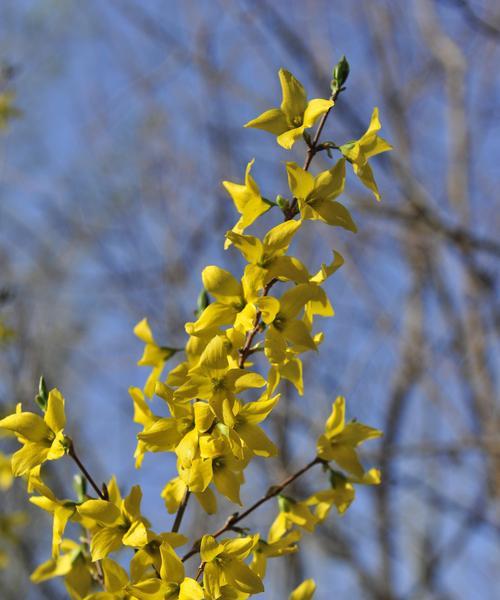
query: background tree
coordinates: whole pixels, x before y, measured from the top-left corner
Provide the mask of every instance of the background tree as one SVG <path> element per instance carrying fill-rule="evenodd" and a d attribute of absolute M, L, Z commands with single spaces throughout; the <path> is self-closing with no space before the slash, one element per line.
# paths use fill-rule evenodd
<path fill-rule="evenodd" d="M 306 440 L 317 436 L 321 412 L 338 392 L 348 395 L 353 413 L 386 433 L 371 461 L 382 466 L 385 485 L 364 495 L 345 517 L 324 528 L 305 552 L 276 567 L 273 577 L 277 598 L 309 574 L 337 582 L 340 596 L 393 599 L 494 597 L 494 576 L 498 568 L 499 411 L 498 400 L 498 255 L 498 74 L 500 15 L 494 1 L 448 0 L 379 1 L 305 0 L 300 3 L 236 0 L 149 2 L 121 1 L 76 3 L 33 0 L 2 4 L 0 58 L 15 70 L 8 83 L 23 114 L 0 133 L 0 255 L 3 291 L 2 321 L 16 333 L 0 355 L 0 396 L 5 409 L 33 397 L 40 372 L 71 399 L 75 424 L 82 423 L 77 439 L 93 469 L 103 481 L 112 472 L 156 492 L 166 476 L 149 468 L 134 474 L 130 456 L 135 444 L 127 386 L 143 384 L 143 372 L 129 369 L 141 347 L 131 334 L 133 323 L 148 314 L 161 341 L 173 346 L 183 343 L 182 323 L 193 316 L 189 304 L 200 290 L 199 270 L 222 255 L 220 240 L 233 221 L 220 179 L 238 180 L 247 160 L 261 144 L 261 132 L 242 131 L 239 125 L 273 104 L 278 90 L 275 74 L 280 66 L 288 67 L 312 90 L 326 95 L 332 64 L 345 52 L 355 73 L 326 131 L 329 140 L 363 132 L 373 105 L 378 105 L 396 152 L 379 160 L 386 177 L 378 177 L 383 203 L 375 208 L 362 187 L 351 197 L 351 208 L 365 224 L 357 237 L 329 232 L 309 237 L 301 251 L 312 266 L 333 243 L 349 260 L 332 285 L 332 300 L 338 314 L 321 349 L 321 370 L 305 367 L 309 394 L 299 400 L 290 389 L 290 410 L 276 414 L 273 433 L 282 451 L 272 473 L 253 473 L 272 482 L 299 464 Z M 0 573 L 7 598 L 19 596 L 19 583 L 42 557 L 36 546 L 48 547 L 38 530 L 26 528 L 37 536 L 13 557 L 15 567 Z M 265 190 L 287 189 L 282 173 L 262 160 L 257 175 Z M 160 523 L 168 517 L 159 502 L 145 508 Z M 2 504 L 2 511 L 18 504 L 16 485 Z M 106 436 L 106 452 L 93 455 L 94 440 Z M 109 420 L 115 422 L 115 435 L 109 437 Z M 353 541 L 362 533 L 366 542 L 360 546 Z M 97 406 L 103 421 L 93 419 Z"/>

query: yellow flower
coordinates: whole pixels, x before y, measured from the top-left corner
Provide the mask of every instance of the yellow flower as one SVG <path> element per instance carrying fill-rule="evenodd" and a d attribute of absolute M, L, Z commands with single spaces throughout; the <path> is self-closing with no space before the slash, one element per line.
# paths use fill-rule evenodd
<path fill-rule="evenodd" d="M 253 327 L 253 322 L 257 310 L 261 311 L 264 322 L 270 322 L 274 317 L 279 306 L 277 300 L 271 297 L 258 297 L 258 292 L 263 286 L 263 278 L 246 267 L 244 276 L 241 283 L 229 272 L 216 266 L 207 266 L 202 273 L 202 278 L 205 290 L 217 300 L 208 305 L 201 314 L 196 322 L 188 322 L 185 326 L 186 332 L 192 336 L 213 336 L 222 325 L 231 325 L 245 333 Z"/>
<path fill-rule="evenodd" d="M 83 517 L 93 522 L 91 545 L 90 549 L 93 561 L 100 560 L 123 545 L 140 548 L 147 544 L 152 538 L 152 534 L 149 528 L 149 522 L 141 516 L 140 509 L 142 494 L 140 486 L 134 486 L 128 496 L 122 500 L 115 482 L 108 489 L 110 496 L 110 500 L 95 499 L 87 500 L 77 507 L 78 513 Z"/>
<path fill-rule="evenodd" d="M 310 350 L 317 351 L 317 343 L 311 334 L 308 326 L 299 316 L 305 306 L 312 302 L 315 302 L 309 312 L 326 316 L 333 316 L 333 309 L 324 291 L 319 285 L 312 283 L 301 283 L 286 291 L 279 300 L 279 310 L 271 325 L 267 328 L 265 342 L 265 353 L 270 362 L 276 364 L 284 361 L 287 357 L 287 343 L 291 344 L 294 351 L 303 352 Z"/>
<path fill-rule="evenodd" d="M 20 476 L 48 460 L 55 460 L 61 458 L 67 452 L 68 442 L 63 431 L 65 424 L 64 399 L 58 389 L 52 389 L 49 394 L 46 410 L 43 418 L 39 415 L 34 413 L 21 411 L 21 405 L 17 407 L 16 413 L 0 420 L 0 427 L 12 431 L 23 446 L 12 457 L 12 471 L 14 476 Z"/>
<path fill-rule="evenodd" d="M 260 539 L 253 551 L 252 561 L 250 567 L 262 580 L 265 576 L 267 567 L 267 559 L 297 552 L 298 548 L 297 542 L 301 539 L 301 533 L 297 530 L 293 530 L 274 542 L 270 542 Z"/>
<path fill-rule="evenodd" d="M 199 364 L 190 371 L 186 382 L 174 392 L 174 398 L 180 400 L 189 400 L 195 398 L 208 401 L 213 414 L 228 425 L 232 424 L 235 395 L 247 389 L 263 387 L 266 383 L 263 377 L 257 373 L 237 368 L 229 368 L 226 344 L 224 336 L 215 336 L 208 344 L 200 359 Z"/>
<path fill-rule="evenodd" d="M 339 514 L 343 514 L 349 507 L 355 497 L 355 490 L 353 483 L 372 485 L 376 485 L 380 483 L 380 472 L 376 469 L 371 469 L 362 476 L 362 478 L 348 477 L 336 471 L 331 471 L 330 478 L 331 488 L 319 491 L 309 497 L 306 501 L 306 505 L 315 507 L 315 515 L 319 521 L 324 521 L 327 517 L 332 507 L 335 506 Z"/>
<path fill-rule="evenodd" d="M 268 437 L 262 428 L 257 425 L 264 420 L 275 407 L 279 399 L 279 394 L 269 399 L 265 393 L 263 399 L 256 401 L 242 404 L 238 399 L 235 404 L 235 416 L 234 425 L 232 430 L 235 435 L 232 439 L 236 438 L 237 444 L 248 449 L 253 454 L 259 456 L 268 457 L 275 456 L 278 451 L 275 445 Z"/>
<path fill-rule="evenodd" d="M 255 547 L 259 539 L 258 534 L 251 536 L 224 540 L 219 543 L 215 538 L 209 535 L 203 536 L 201 542 L 200 553 L 204 566 L 203 584 L 211 598 L 221 598 L 221 589 L 225 584 L 244 594 L 257 594 L 264 591 L 264 587 L 260 578 L 244 561 Z"/>
<path fill-rule="evenodd" d="M 82 518 L 76 511 L 77 504 L 69 500 L 59 500 L 48 486 L 47 487 L 39 477 L 32 477 L 31 482 L 31 487 L 38 495 L 29 498 L 30 502 L 53 515 L 53 519 L 52 558 L 57 558 L 62 541 L 62 538 L 67 524 L 70 519 L 78 522 L 82 522 Z"/>
<path fill-rule="evenodd" d="M 239 459 L 234 456 L 229 443 L 227 439 L 222 436 L 207 435 L 200 437 L 200 456 L 203 463 L 204 472 L 209 480 L 213 482 L 218 492 L 233 502 L 241 505 L 240 492 L 240 487 L 245 482 L 243 472 L 248 463 L 248 458 Z"/>
<path fill-rule="evenodd" d="M 313 579 L 308 579 L 301 583 L 289 596 L 289 600 L 311 600 L 313 597 L 316 590 L 316 585 Z"/>
<path fill-rule="evenodd" d="M 326 423 L 325 432 L 317 440 L 317 456 L 326 461 L 335 461 L 339 466 L 360 479 L 364 477 L 365 473 L 357 455 L 356 448 L 366 440 L 380 437 L 382 432 L 366 425 L 356 422 L 345 423 L 345 399 L 339 395 L 332 406 L 332 412 Z"/>
<path fill-rule="evenodd" d="M 154 339 L 151 329 L 146 318 L 143 318 L 134 328 L 134 334 L 145 343 L 143 355 L 137 364 L 140 366 L 152 366 L 153 369 L 149 376 L 145 385 L 144 391 L 149 398 L 154 394 L 156 383 L 161 376 L 166 361 L 174 355 L 178 350 L 174 348 L 159 346 Z"/>
<path fill-rule="evenodd" d="M 286 149 L 291 149 L 297 138 L 301 137 L 305 130 L 313 126 L 317 119 L 334 105 L 333 100 L 314 99 L 308 102 L 305 90 L 301 83 L 288 71 L 280 68 L 279 75 L 282 92 L 282 102 L 280 108 L 271 109 L 245 124 L 245 127 L 253 127 L 268 131 L 277 136 L 277 142 Z"/>
<path fill-rule="evenodd" d="M 309 532 L 313 532 L 318 520 L 311 512 L 306 503 L 297 501 L 289 497 L 282 495 L 278 495 L 278 503 L 280 512 L 271 526 L 268 537 L 268 542 L 273 543 L 280 539 L 295 525 L 304 529 Z"/>
<path fill-rule="evenodd" d="M 255 160 L 251 160 L 246 167 L 245 176 L 245 184 L 240 184 L 227 181 L 222 182 L 223 186 L 231 197 L 237 210 L 241 216 L 239 220 L 233 228 L 234 232 L 241 233 L 254 222 L 257 218 L 270 209 L 272 205 L 261 197 L 259 188 L 250 173 Z M 227 239 L 225 245 L 226 248 L 231 244 Z"/>
<path fill-rule="evenodd" d="M 289 186 L 293 195 L 297 200 L 300 210 L 302 219 L 320 220 L 332 226 L 338 226 L 353 232 L 358 230 L 347 208 L 334 200 L 343 192 L 345 183 L 345 159 L 340 159 L 331 169 L 321 172 L 316 177 L 293 162 L 287 162 L 287 170 Z"/>
<path fill-rule="evenodd" d="M 8 456 L 0 452 L 0 490 L 5 491 L 11 487 L 14 478 L 12 472 L 11 461 L 11 457 Z"/>
<path fill-rule="evenodd" d="M 262 241 L 256 237 L 248 235 L 241 235 L 234 232 L 228 232 L 226 236 L 254 268 L 245 270 L 245 276 L 248 280 L 251 277 L 260 283 L 257 287 L 262 287 L 271 280 L 275 278 L 297 282 L 307 282 L 310 276 L 306 268 L 298 259 L 285 254 L 295 234 L 301 226 L 301 221 L 288 220 L 274 227 L 267 233 Z"/>
<path fill-rule="evenodd" d="M 376 134 L 381 128 L 378 113 L 378 109 L 376 106 L 373 110 L 369 126 L 367 130 L 360 139 L 345 144 L 340 147 L 342 154 L 351 162 L 354 172 L 359 178 L 365 186 L 371 190 L 377 200 L 381 199 L 368 159 L 378 154 L 392 150 L 392 146 L 385 140 Z"/>
<path fill-rule="evenodd" d="M 170 545 L 167 542 L 160 545 L 161 564 L 159 572 L 159 577 L 145 579 L 127 588 L 132 593 L 134 598 L 141 600 L 204 600 L 204 593 L 202 587 L 193 579 L 185 576 L 185 572 L 184 565 Z"/>
<path fill-rule="evenodd" d="M 69 539 L 63 539 L 61 545 L 61 552 L 58 556 L 47 561 L 37 567 L 31 576 L 31 581 L 35 583 L 40 583 L 56 577 L 64 577 L 65 585 L 69 595 L 72 600 L 79 600 L 87 596 L 91 589 L 93 584 L 92 573 L 92 568 L 90 564 L 90 558 L 84 551 L 83 547 L 74 541 Z"/>

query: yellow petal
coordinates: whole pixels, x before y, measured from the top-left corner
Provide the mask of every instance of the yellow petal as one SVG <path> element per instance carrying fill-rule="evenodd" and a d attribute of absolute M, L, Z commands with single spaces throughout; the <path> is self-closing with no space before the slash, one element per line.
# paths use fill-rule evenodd
<path fill-rule="evenodd" d="M 310 281 L 316 283 L 321 284 L 344 264 L 344 258 L 337 252 L 333 249 L 333 261 L 328 265 L 322 262 L 321 269 L 314 276 L 310 278 Z"/>
<path fill-rule="evenodd" d="M 194 492 L 195 496 L 205 512 L 208 514 L 215 514 L 217 511 L 217 501 L 215 495 L 211 489 L 207 488 L 202 492 Z"/>
<path fill-rule="evenodd" d="M 307 106 L 307 98 L 305 90 L 301 83 L 288 71 L 284 69 L 280 69 L 279 76 L 282 92 L 282 98 L 281 109 L 286 116 L 289 124 L 295 124 L 294 119 L 300 118 L 300 124 L 302 124 L 303 116 Z"/>
<path fill-rule="evenodd" d="M 100 560 L 106 557 L 110 553 L 117 550 L 122 547 L 122 539 L 123 531 L 116 527 L 105 527 L 107 528 L 100 529 L 94 532 L 92 536 L 90 548 L 92 559 L 94 561 Z"/>
<path fill-rule="evenodd" d="M 258 575 L 251 570 L 250 567 L 240 560 L 236 559 L 227 562 L 224 566 L 224 571 L 228 584 L 241 592 L 245 594 L 258 594 L 264 591 L 264 587 L 262 582 Z"/>
<path fill-rule="evenodd" d="M 207 563 L 212 561 L 223 552 L 224 546 L 218 543 L 214 537 L 210 535 L 206 535 L 202 537 L 200 548 L 200 554 L 202 561 L 207 562 Z"/>
<path fill-rule="evenodd" d="M 17 435 L 21 436 L 27 440 L 34 442 L 39 442 L 50 439 L 52 432 L 44 421 L 42 417 L 37 414 L 29 412 L 20 412 L 6 417 L 0 421 L 0 428 L 3 428 L 13 432 Z"/>
<path fill-rule="evenodd" d="M 242 477 L 240 473 L 233 472 L 229 467 L 223 467 L 214 469 L 213 480 L 218 492 L 236 504 L 242 505 L 240 497 L 240 488 L 242 481 Z"/>
<path fill-rule="evenodd" d="M 277 254 L 285 252 L 288 248 L 296 232 L 301 226 L 301 221 L 292 220 L 288 220 L 272 228 L 265 236 L 263 241 L 264 247 L 265 257 L 270 258 Z"/>
<path fill-rule="evenodd" d="M 105 500 L 96 499 L 86 501 L 77 507 L 77 509 L 79 514 L 101 524 L 111 526 L 121 522 L 121 514 L 119 508 L 114 504 Z"/>
<path fill-rule="evenodd" d="M 297 320 L 288 321 L 283 333 L 300 352 L 308 350 L 316 351 L 317 347 L 307 327 L 303 321 Z"/>
<path fill-rule="evenodd" d="M 216 302 L 208 305 L 195 323 L 185 323 L 185 331 L 190 335 L 199 336 L 216 329 L 221 326 L 231 324 L 233 323 L 238 311 L 234 306 Z"/>
<path fill-rule="evenodd" d="M 240 282 L 236 280 L 234 276 L 228 271 L 212 265 L 205 268 L 202 272 L 202 279 L 205 290 L 215 297 L 219 301 L 225 303 L 241 302 L 242 292 L 242 288 Z"/>
<path fill-rule="evenodd" d="M 291 149 L 297 138 L 301 138 L 306 126 L 301 126 L 296 128 L 288 130 L 276 138 L 279 145 L 286 149 Z"/>
<path fill-rule="evenodd" d="M 278 256 L 272 260 L 268 267 L 267 274 L 267 278 L 270 280 L 276 278 L 283 280 L 293 281 L 297 283 L 307 283 L 310 279 L 310 275 L 304 264 L 296 258 L 291 256 Z"/>
<path fill-rule="evenodd" d="M 226 237 L 241 253 L 248 262 L 256 264 L 260 261 L 263 253 L 263 247 L 261 241 L 257 238 L 253 236 L 240 234 L 233 231 L 226 232 Z"/>
<path fill-rule="evenodd" d="M 286 117 L 281 109 L 274 108 L 266 111 L 254 119 L 251 120 L 243 126 L 247 128 L 249 127 L 261 129 L 269 132 L 275 135 L 279 135 L 288 129 L 288 125 Z"/>
<path fill-rule="evenodd" d="M 149 541 L 149 537 L 147 529 L 145 525 L 142 521 L 134 521 L 128 530 L 123 536 L 122 541 L 123 544 L 131 547 L 140 548 L 146 545 Z"/>
<path fill-rule="evenodd" d="M 269 324 L 273 322 L 280 309 L 280 302 L 275 298 L 271 296 L 264 296 L 256 299 L 255 305 L 261 313 L 261 317 L 264 323 Z"/>
<path fill-rule="evenodd" d="M 35 442 L 33 443 L 27 443 L 21 448 L 13 454 L 11 460 L 12 472 L 15 477 L 17 477 L 25 474 L 35 467 L 43 463 L 47 459 L 50 449 L 46 446 Z"/>
<path fill-rule="evenodd" d="M 165 581 L 180 583 L 184 578 L 185 573 L 183 564 L 182 562 L 173 549 L 168 543 L 162 543 L 160 547 L 160 551 L 162 562 L 160 572 L 160 577 Z"/>
<path fill-rule="evenodd" d="M 326 435 L 331 439 L 335 437 L 341 433 L 344 428 L 345 424 L 345 398 L 341 396 L 338 396 L 335 401 L 332 405 L 332 411 L 329 417 L 326 422 L 326 428 L 325 426 Z"/>
<path fill-rule="evenodd" d="M 294 197 L 305 199 L 313 191 L 315 179 L 312 174 L 302 168 L 294 162 L 287 162 L 286 165 L 289 187 Z"/>
<path fill-rule="evenodd" d="M 345 185 L 345 159 L 341 158 L 331 169 L 322 172 L 315 177 L 314 182 L 314 188 L 308 198 L 308 203 L 314 207 L 315 201 L 330 200 L 336 198 L 343 192 Z"/>
<path fill-rule="evenodd" d="M 184 497 L 187 487 L 185 482 L 178 477 L 176 477 L 168 482 L 163 489 L 160 496 L 164 499 L 167 510 L 170 514 L 176 512 Z"/>
<path fill-rule="evenodd" d="M 228 351 L 226 343 L 226 338 L 222 336 L 216 336 L 210 340 L 200 358 L 199 365 L 212 370 L 222 370 L 227 368 L 228 362 L 227 358 L 228 354 Z"/>
<path fill-rule="evenodd" d="M 333 100 L 319 99 L 312 99 L 308 104 L 306 109 L 304 113 L 303 124 L 306 128 L 312 127 L 318 118 L 329 110 L 334 104 Z"/>
<path fill-rule="evenodd" d="M 375 197 L 377 201 L 381 201 L 381 197 L 376 183 L 374 177 L 373 172 L 369 164 L 367 163 L 361 167 L 360 167 L 353 163 L 353 168 L 355 173 L 366 187 L 371 190 Z"/>
<path fill-rule="evenodd" d="M 128 575 L 124 568 L 114 561 L 108 558 L 104 558 L 101 562 L 102 569 L 104 576 L 104 581 L 105 589 L 110 592 L 119 592 L 128 584 L 129 580 Z"/>
<path fill-rule="evenodd" d="M 61 393 L 57 389 L 53 389 L 49 393 L 46 412 L 44 418 L 45 422 L 53 432 L 58 432 L 64 428 L 66 420 L 64 409 L 64 399 Z"/>
<path fill-rule="evenodd" d="M 147 318 L 145 318 L 135 325 L 133 332 L 136 336 L 144 342 L 152 344 L 154 341 L 153 335 L 148 322 Z"/>
<path fill-rule="evenodd" d="M 308 579 L 301 584 L 293 591 L 289 597 L 289 600 L 311 600 L 313 597 L 316 589 L 316 585 L 313 579 Z"/>
<path fill-rule="evenodd" d="M 178 600 L 203 600 L 205 597 L 203 589 L 198 582 L 191 578 L 186 577 L 183 581 L 180 586 Z"/>

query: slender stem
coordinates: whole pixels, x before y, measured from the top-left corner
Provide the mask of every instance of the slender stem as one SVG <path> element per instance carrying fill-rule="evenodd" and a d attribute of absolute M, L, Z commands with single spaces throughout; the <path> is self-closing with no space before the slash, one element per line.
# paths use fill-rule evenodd
<path fill-rule="evenodd" d="M 220 536 L 227 531 L 232 529 L 235 525 L 244 519 L 255 510 L 270 499 L 280 494 L 284 489 L 314 466 L 324 462 L 321 458 L 317 457 L 293 474 L 288 477 L 280 484 L 276 486 L 272 486 L 264 495 L 247 509 L 241 513 L 235 513 L 229 517 L 223 525 L 211 535 L 215 538 Z M 182 559 L 183 562 L 196 554 L 200 551 L 200 539 L 193 546 L 190 551 L 185 554 Z"/>
<path fill-rule="evenodd" d="M 171 531 L 176 534 L 179 530 L 191 493 L 187 488 L 184 496 L 180 504 Z"/>
<path fill-rule="evenodd" d="M 71 441 L 68 450 L 68 454 L 75 462 L 84 476 L 100 498 L 104 500 L 108 499 L 106 496 L 96 483 L 81 461 L 76 452 L 74 446 L 73 441 Z"/>

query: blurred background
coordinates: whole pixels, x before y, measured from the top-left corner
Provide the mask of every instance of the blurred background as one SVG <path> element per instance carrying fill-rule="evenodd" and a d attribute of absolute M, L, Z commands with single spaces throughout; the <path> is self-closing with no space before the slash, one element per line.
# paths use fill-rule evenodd
<path fill-rule="evenodd" d="M 383 200 L 379 205 L 349 173 L 346 200 L 359 227 L 358 235 L 316 224 L 302 231 L 294 249 L 313 270 L 334 248 L 344 255 L 347 264 L 325 285 L 337 314 L 325 327 L 326 338 L 316 360 L 305 359 L 305 397 L 288 388 L 267 430 L 282 450 L 280 459 L 255 462 L 242 493 L 246 503 L 258 498 L 270 484 L 299 468 L 314 452 L 315 440 L 337 394 L 347 396 L 349 415 L 384 430 L 383 440 L 366 444 L 365 461 L 383 469 L 383 486 L 359 489 L 356 502 L 342 519 L 333 514 L 314 536 L 305 536 L 300 554 L 271 562 L 264 599 L 282 599 L 303 579 L 312 576 L 318 581 L 317 599 L 344 598 L 375 600 L 488 600 L 500 597 L 499 268 L 500 5 L 494 0 L 162 0 L 2 0 L 0 10 L 0 247 L 0 413 L 11 411 L 16 402 L 32 403 L 40 373 L 66 396 L 70 432 L 83 459 L 100 482 L 115 473 L 124 491 L 139 482 L 145 491 L 144 509 L 158 531 L 172 527 L 159 493 L 176 468 L 168 455 L 147 456 L 142 470 L 135 471 L 132 458 L 136 432 L 127 387 L 144 384 L 148 370 L 136 366 L 143 346 L 132 334 L 134 324 L 147 315 L 159 343 L 177 347 L 185 342 L 183 323 L 193 318 L 202 267 L 214 262 L 237 273 L 242 264 L 235 252 L 222 250 L 223 234 L 237 219 L 220 180 L 241 181 L 247 161 L 257 156 L 253 173 L 265 197 L 288 193 L 283 161 L 304 159 L 303 143 L 287 154 L 268 133 L 241 128 L 246 121 L 280 102 L 278 68 L 288 68 L 304 83 L 310 97 L 328 97 L 332 67 L 344 53 L 352 66 L 346 89 L 329 119 L 324 137 L 341 144 L 364 133 L 374 106 L 379 106 L 384 135 L 396 149 L 372 162 Z M 2 599 L 63 599 L 66 594 L 56 581 L 32 588 L 28 574 L 50 554 L 50 516 L 28 505 L 23 481 L 10 486 L 4 469 L 0 497 L 0 592 Z M 70 498 L 73 467 L 67 459 L 46 471 L 59 495 Z M 277 510 L 272 504 L 257 511 L 248 522 L 265 533 Z M 299 499 L 318 488 L 318 473 L 291 490 Z M 191 503 L 188 514 L 193 536 L 203 531 L 202 516 Z M 211 524 L 220 524 L 235 507 L 225 505 Z M 316 158 L 313 171 L 328 166 L 326 156 Z M 15 447 L 9 440 L 0 440 L 4 452 Z M 265 225 L 280 221 L 273 213 Z"/>

